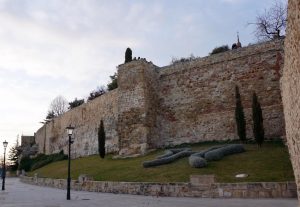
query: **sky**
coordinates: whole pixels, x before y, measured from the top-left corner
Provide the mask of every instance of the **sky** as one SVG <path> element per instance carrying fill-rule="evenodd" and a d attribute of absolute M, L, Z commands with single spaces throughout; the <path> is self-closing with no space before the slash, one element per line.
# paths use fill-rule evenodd
<path fill-rule="evenodd" d="M 24 0 L 0 0 L 0 143 L 0 154 L 3 154 L 2 142 L 7 139 L 10 148 L 15 144 L 18 135 L 32 135 L 43 125 L 39 123 L 44 120 L 52 100 L 59 95 L 63 96 L 69 101 L 79 98 L 86 98 L 91 91 L 102 85 L 106 85 L 110 80 L 109 76 L 115 74 L 118 65 L 123 63 L 126 48 L 130 47 L 133 52 L 133 57 L 142 57 L 158 66 L 168 65 L 173 58 L 187 57 L 192 54 L 198 57 L 205 57 L 214 47 L 228 44 L 230 48 L 235 41 L 238 32 L 243 46 L 256 42 L 254 34 L 254 27 L 246 24 L 255 21 L 255 16 L 271 6 L 274 0 L 150 0 Z"/>

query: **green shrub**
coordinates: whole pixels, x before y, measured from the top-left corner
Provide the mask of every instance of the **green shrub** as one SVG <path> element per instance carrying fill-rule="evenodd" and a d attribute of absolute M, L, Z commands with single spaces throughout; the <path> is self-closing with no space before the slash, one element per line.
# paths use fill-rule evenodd
<path fill-rule="evenodd" d="M 184 58 L 186 57 L 179 58 L 173 57 L 170 64 L 182 63 L 195 60 L 199 57 L 195 57 L 192 53 L 190 56 L 191 57 L 188 57 Z"/>
<path fill-rule="evenodd" d="M 28 157 L 25 157 L 21 159 L 19 167 L 20 170 L 30 171 L 32 163 L 33 163 L 33 160 Z"/>
<path fill-rule="evenodd" d="M 69 102 L 69 107 L 67 108 L 72 109 L 81 105 L 84 103 L 84 99 L 79 99 L 75 98 L 75 100 L 71 102 Z"/>
<path fill-rule="evenodd" d="M 207 166 L 207 162 L 204 158 L 192 155 L 189 158 L 189 162 L 190 166 L 194 167 L 195 168 L 202 168 Z"/>
<path fill-rule="evenodd" d="M 108 85 L 107 83 L 107 90 L 110 91 L 115 89 L 118 88 L 118 74 L 116 73 L 113 74 L 115 75 L 110 76 L 111 81 Z"/>
<path fill-rule="evenodd" d="M 26 171 L 31 171 L 37 169 L 46 165 L 50 163 L 62 160 L 67 159 L 67 155 L 64 155 L 63 151 L 59 152 L 61 153 L 50 154 L 52 155 L 39 154 L 34 158 L 25 157 L 21 159 L 20 165 L 19 168 L 20 170 L 24 169 Z"/>
<path fill-rule="evenodd" d="M 228 45 L 222 45 L 222 46 L 214 48 L 210 54 L 211 55 L 224 52 L 229 50 L 229 49 Z"/>
<path fill-rule="evenodd" d="M 91 92 L 90 93 L 89 98 L 88 96 L 87 101 L 90 101 L 96 98 L 105 94 L 106 92 L 106 90 L 104 86 L 99 86 L 101 87 L 97 87 L 97 89 Z"/>

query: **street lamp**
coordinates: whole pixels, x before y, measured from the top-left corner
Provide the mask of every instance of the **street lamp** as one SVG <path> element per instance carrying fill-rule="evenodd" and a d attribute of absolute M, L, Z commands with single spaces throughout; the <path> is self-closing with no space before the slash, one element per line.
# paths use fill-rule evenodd
<path fill-rule="evenodd" d="M 71 157 L 71 145 L 73 142 L 72 138 L 71 138 L 73 133 L 74 127 L 73 128 L 70 124 L 66 129 L 68 134 L 69 139 L 68 140 L 68 169 L 67 186 L 67 200 L 70 200 L 70 184 L 71 180 L 70 175 Z"/>
<path fill-rule="evenodd" d="M 6 190 L 5 189 L 5 177 L 6 173 L 5 158 L 6 150 L 8 143 L 6 140 L 3 142 L 4 152 L 4 159 L 3 163 L 2 176 L 2 191 Z"/>

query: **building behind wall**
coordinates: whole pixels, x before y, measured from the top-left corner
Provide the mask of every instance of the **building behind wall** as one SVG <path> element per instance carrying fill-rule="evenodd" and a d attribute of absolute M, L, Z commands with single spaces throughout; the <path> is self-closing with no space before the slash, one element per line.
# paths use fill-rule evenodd
<path fill-rule="evenodd" d="M 73 157 L 85 156 L 98 153 L 97 131 L 101 120 L 103 120 L 107 138 L 106 143 L 107 152 L 116 152 L 123 155 L 143 154 L 150 149 L 181 144 L 213 140 L 220 140 L 237 139 L 234 116 L 235 102 L 235 85 L 239 86 L 247 124 L 247 138 L 253 137 L 252 133 L 251 104 L 253 91 L 256 92 L 263 109 L 265 132 L 267 138 L 280 138 L 285 135 L 282 103 L 279 80 L 282 74 L 283 62 L 283 40 L 277 40 L 233 50 L 214 55 L 185 62 L 181 62 L 164 67 L 158 67 L 144 59 L 136 60 L 118 66 L 118 88 L 82 105 L 77 107 L 54 119 L 36 132 L 36 141 L 39 146 L 39 151 L 45 150 L 48 155 L 63 149 L 67 153 L 67 135 L 64 129 L 70 124 L 75 126 L 75 141 L 72 147 Z"/>

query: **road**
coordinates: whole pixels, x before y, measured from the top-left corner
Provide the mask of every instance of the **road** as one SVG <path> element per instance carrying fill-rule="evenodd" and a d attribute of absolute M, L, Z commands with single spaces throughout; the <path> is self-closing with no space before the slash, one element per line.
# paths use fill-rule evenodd
<path fill-rule="evenodd" d="M 66 201 L 66 190 L 63 190 L 45 187 L 41 187 L 22 183 L 16 178 L 6 178 L 6 191 L 0 191 L 0 207 L 92 207 L 96 206 L 107 207 L 221 207 L 219 206 L 226 207 L 297 207 L 298 203 L 296 199 L 220 199 L 186 198 L 162 197 L 143 196 L 118 194 L 100 193 L 85 192 L 75 191 L 71 191 L 71 201 Z"/>

